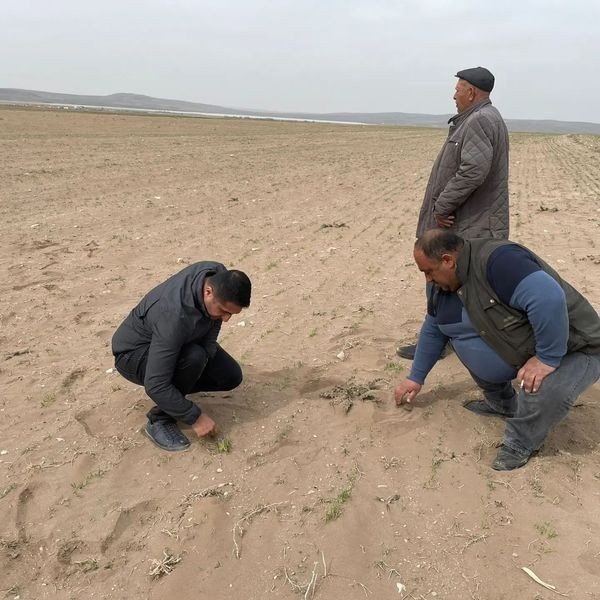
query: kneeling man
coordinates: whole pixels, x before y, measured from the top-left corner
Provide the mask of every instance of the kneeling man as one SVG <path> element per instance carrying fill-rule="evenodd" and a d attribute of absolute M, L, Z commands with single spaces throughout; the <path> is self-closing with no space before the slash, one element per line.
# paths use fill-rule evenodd
<path fill-rule="evenodd" d="M 447 230 L 435 229 L 426 232 L 415 242 L 414 257 L 428 284 L 428 310 L 420 333 L 414 362 L 409 376 L 395 388 L 396 405 L 412 401 L 420 391 L 426 377 L 450 340 L 459 358 L 483 392 L 485 400 L 467 404 L 466 408 L 480 414 L 501 416 L 507 419 L 503 443 L 492 466 L 497 470 L 508 470 L 522 467 L 540 447 L 551 429 L 563 419 L 580 394 L 600 378 L 600 318 L 589 302 L 544 261 L 526 248 L 510 241 L 491 239 L 465 240 Z M 517 379 L 518 390 L 512 387 L 512 379 Z"/>
<path fill-rule="evenodd" d="M 119 327 L 112 338 L 112 350 L 117 371 L 131 382 L 144 386 L 146 392 L 156 405 L 147 414 L 148 422 L 142 432 L 158 447 L 170 451 L 180 451 L 189 447 L 190 442 L 177 426 L 177 420 L 190 425 L 198 436 L 215 435 L 216 423 L 195 404 L 186 398 L 187 394 L 203 391 L 226 391 L 236 387 L 243 381 L 240 365 L 216 343 L 221 325 L 250 304 L 251 282 L 245 273 L 235 270 L 227 270 L 221 263 L 205 261 L 190 265 L 147 293 Z"/>

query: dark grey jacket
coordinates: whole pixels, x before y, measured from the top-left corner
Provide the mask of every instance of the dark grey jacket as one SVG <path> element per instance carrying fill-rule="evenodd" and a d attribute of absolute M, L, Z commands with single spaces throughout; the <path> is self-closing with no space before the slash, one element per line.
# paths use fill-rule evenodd
<path fill-rule="evenodd" d="M 526 314 L 503 303 L 493 290 L 487 278 L 487 265 L 489 257 L 496 248 L 510 242 L 490 239 L 478 239 L 466 242 L 457 260 L 457 274 L 462 285 L 457 292 L 471 321 L 481 337 L 509 364 L 518 369 L 530 358 L 535 355 L 535 336 Z M 569 335 L 567 346 L 567 353 L 580 352 L 591 354 L 600 354 L 600 318 L 590 303 L 574 288 L 560 277 L 558 273 L 543 260 L 532 253 L 542 270 L 558 282 L 565 293 L 569 322 Z"/>
<path fill-rule="evenodd" d="M 149 346 L 144 383 L 145 391 L 155 403 L 168 412 L 169 407 L 177 407 L 177 418 L 192 425 L 201 413 L 200 408 L 187 399 L 172 383 L 178 357 L 183 346 L 192 343 L 202 345 L 211 358 L 217 350 L 217 338 L 222 324 L 222 320 L 212 320 L 206 311 L 202 298 L 203 282 L 206 277 L 226 268 L 221 263 L 205 261 L 196 263 L 187 267 L 150 291 L 130 313 L 114 334 L 112 341 L 112 351 L 115 356 L 132 351 L 142 346 Z"/>
<path fill-rule="evenodd" d="M 508 160 L 509 148 L 508 130 L 498 110 L 486 99 L 452 118 L 448 136 L 432 168 L 418 222 L 416 236 L 420 237 L 426 230 L 437 227 L 435 216 L 444 217 L 455 215 L 454 232 L 466 239 L 485 237 L 507 239 L 509 234 Z"/>

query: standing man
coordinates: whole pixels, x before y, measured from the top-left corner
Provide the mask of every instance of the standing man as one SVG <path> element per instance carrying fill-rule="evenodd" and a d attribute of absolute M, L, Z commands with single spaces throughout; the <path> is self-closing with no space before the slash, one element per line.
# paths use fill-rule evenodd
<path fill-rule="evenodd" d="M 500 113 L 491 103 L 490 96 L 495 80 L 493 74 L 485 68 L 477 67 L 460 71 L 455 75 L 458 79 L 454 96 L 457 112 L 449 121 L 450 126 L 448 136 L 433 166 L 426 190 L 418 221 L 416 234 L 418 238 L 428 230 L 434 228 L 447 228 L 466 239 L 489 237 L 507 239 L 509 235 L 508 159 L 509 149 L 508 131 Z M 414 357 L 416 345 L 400 346 L 397 350 L 399 356 L 410 359 Z"/>
<path fill-rule="evenodd" d="M 185 395 L 201 391 L 226 391 L 236 387 L 243 381 L 240 365 L 216 342 L 221 325 L 250 304 L 251 282 L 243 271 L 227 270 L 221 263 L 205 261 L 190 265 L 150 291 L 131 312 L 112 337 L 112 350 L 118 372 L 132 383 L 144 386 L 146 392 L 156 405 L 147 414 L 148 422 L 142 432 L 156 445 L 166 451 L 180 451 L 189 448 L 190 442 L 177 426 L 177 420 L 190 425 L 198 436 L 215 435 L 216 423 Z"/>
<path fill-rule="evenodd" d="M 544 261 L 526 248 L 512 242 L 487 238 L 467 241 L 448 230 L 428 230 L 415 244 L 414 259 L 429 285 L 427 315 L 421 329 L 417 350 L 410 374 L 395 389 L 395 404 L 411 403 L 420 391 L 427 375 L 440 357 L 446 343 L 450 340 L 459 358 L 483 392 L 484 400 L 466 404 L 465 408 L 482 415 L 494 415 L 507 419 L 503 443 L 492 466 L 497 470 L 509 470 L 522 467 L 541 446 L 550 430 L 562 420 L 580 395 L 600 378 L 600 318 L 589 302 Z M 519 388 L 516 392 L 511 382 L 517 380 Z"/>

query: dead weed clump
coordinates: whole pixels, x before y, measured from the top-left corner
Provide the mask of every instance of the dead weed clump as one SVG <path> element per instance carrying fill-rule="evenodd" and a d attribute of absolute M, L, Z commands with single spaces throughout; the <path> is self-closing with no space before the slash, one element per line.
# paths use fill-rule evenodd
<path fill-rule="evenodd" d="M 356 400 L 379 402 L 373 391 L 379 389 L 382 379 L 378 378 L 365 383 L 358 383 L 352 378 L 345 383 L 336 385 L 331 390 L 320 393 L 320 397 L 329 400 L 332 406 L 340 405 L 344 408 L 344 412 L 348 413 Z"/>
<path fill-rule="evenodd" d="M 169 574 L 172 572 L 176 565 L 180 563 L 182 559 L 182 555 L 176 555 L 170 552 L 168 548 L 163 551 L 163 557 L 160 559 L 151 559 L 151 567 L 149 574 L 153 579 L 157 579 Z"/>

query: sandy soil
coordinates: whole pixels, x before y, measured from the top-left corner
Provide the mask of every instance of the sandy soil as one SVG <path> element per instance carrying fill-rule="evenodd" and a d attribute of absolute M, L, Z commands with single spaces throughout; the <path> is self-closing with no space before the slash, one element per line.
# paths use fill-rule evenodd
<path fill-rule="evenodd" d="M 551 600 L 557 597 L 524 574 L 524 565 L 572 600 L 600 600 L 600 387 L 591 388 L 527 467 L 513 473 L 496 473 L 489 466 L 503 429 L 502 422 L 465 412 L 460 403 L 478 393 L 456 357 L 445 359 L 433 372 L 417 407 L 410 413 L 391 405 L 391 389 L 410 364 L 393 357 L 396 340 L 414 338 L 424 312 L 423 280 L 410 259 L 414 227 L 427 176 L 445 133 L 437 130 L 111 115 L 4 109 L 0 111 L 0 137 L 3 183 L 0 193 L 1 256 L 0 587 L 7 598 L 215 599 L 236 598 Z M 254 282 L 253 306 L 224 326 L 221 342 L 244 365 L 245 383 L 234 393 L 195 398 L 218 422 L 231 447 L 193 438 L 191 451 L 173 456 L 158 450 L 138 433 L 150 404 L 143 391 L 114 373 L 109 343 L 113 330 L 146 291 L 188 263 L 211 258 L 246 271 Z M 598 306 L 600 295 L 600 138 L 594 136 L 512 135 L 511 173 L 512 237 L 540 253 Z"/>

